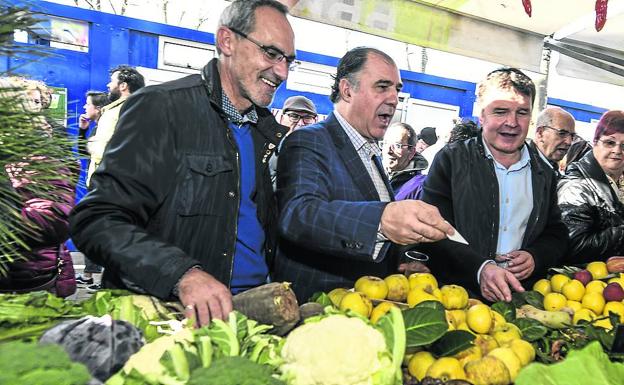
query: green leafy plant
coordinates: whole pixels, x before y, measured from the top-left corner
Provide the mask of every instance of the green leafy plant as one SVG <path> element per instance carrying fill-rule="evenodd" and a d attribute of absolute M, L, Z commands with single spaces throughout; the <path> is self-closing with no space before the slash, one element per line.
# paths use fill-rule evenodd
<path fill-rule="evenodd" d="M 24 89 L 9 81 L 7 77 L 14 73 L 0 73 L 0 261 L 0 276 L 7 274 L 8 264 L 23 257 L 24 253 L 28 248 L 24 240 L 28 237 L 37 236 L 37 231 L 22 220 L 20 211 L 21 197 L 16 193 L 8 171 L 27 176 L 29 196 L 54 199 L 48 180 L 58 179 L 60 170 L 75 170 L 75 163 L 72 158 L 70 150 L 69 139 L 63 135 L 50 136 L 42 132 L 40 123 L 45 120 L 45 113 L 28 112 L 24 105 Z M 16 44 L 13 39 L 14 30 L 30 30 L 37 21 L 37 17 L 27 7 L 14 5 L 4 0 L 0 0 L 0 57 L 20 58 L 22 62 L 30 62 L 48 53 L 36 46 Z M 63 179 L 69 175 L 61 175 Z"/>

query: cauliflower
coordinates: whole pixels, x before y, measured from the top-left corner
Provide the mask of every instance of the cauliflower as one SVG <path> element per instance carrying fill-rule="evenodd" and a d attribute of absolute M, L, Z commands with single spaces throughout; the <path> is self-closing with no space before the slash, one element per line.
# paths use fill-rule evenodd
<path fill-rule="evenodd" d="M 281 366 L 282 378 L 290 385 L 392 385 L 399 384 L 400 362 L 394 364 L 393 357 L 395 351 L 400 358 L 403 354 L 405 345 L 404 325 L 399 311 L 400 324 L 397 329 L 403 328 L 403 337 L 397 336 L 392 339 L 403 347 L 400 352 L 392 347 L 392 351 L 388 348 L 383 334 L 360 318 L 352 318 L 342 315 L 331 315 L 317 322 L 307 323 L 292 331 L 287 338 L 281 352 L 284 362 Z"/>

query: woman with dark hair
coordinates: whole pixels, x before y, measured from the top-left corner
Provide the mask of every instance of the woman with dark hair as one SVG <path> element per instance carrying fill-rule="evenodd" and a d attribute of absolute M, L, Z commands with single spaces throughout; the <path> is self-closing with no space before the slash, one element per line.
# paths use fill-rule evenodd
<path fill-rule="evenodd" d="M 563 219 L 568 228 L 570 237 L 570 248 L 564 262 L 570 264 L 584 263 L 596 260 L 605 260 L 610 257 L 624 255 L 624 186 L 622 176 L 624 172 L 624 111 L 607 111 L 601 118 L 595 132 L 592 151 L 587 152 L 580 160 L 569 165 L 565 176 L 558 184 L 558 197 Z"/>

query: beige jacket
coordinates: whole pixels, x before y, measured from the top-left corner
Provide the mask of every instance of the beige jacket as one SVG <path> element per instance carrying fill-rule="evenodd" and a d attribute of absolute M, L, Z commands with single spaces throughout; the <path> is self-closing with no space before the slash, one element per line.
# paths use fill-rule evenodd
<path fill-rule="evenodd" d="M 88 140 L 87 147 L 91 157 L 87 177 L 87 186 L 89 186 L 91 177 L 94 172 L 100 163 L 102 159 L 105 149 L 115 130 L 121 108 L 127 97 L 121 97 L 121 98 L 113 102 L 102 108 L 102 112 L 98 123 L 96 133 Z"/>

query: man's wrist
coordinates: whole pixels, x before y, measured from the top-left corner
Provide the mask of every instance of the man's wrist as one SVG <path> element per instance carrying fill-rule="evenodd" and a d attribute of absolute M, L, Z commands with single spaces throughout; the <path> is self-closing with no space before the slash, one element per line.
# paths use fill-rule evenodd
<path fill-rule="evenodd" d="M 477 283 L 480 284 L 481 278 L 481 274 L 486 265 L 491 264 L 497 265 L 495 260 L 487 260 L 485 261 L 484 261 L 478 270 L 477 275 Z"/>
<path fill-rule="evenodd" d="M 383 242 L 390 241 L 389 238 L 386 237 L 381 227 L 381 221 L 378 227 L 376 242 Z"/>
<path fill-rule="evenodd" d="M 179 297 L 179 286 L 184 277 L 191 271 L 195 269 L 197 269 L 201 270 L 201 266 L 199 265 L 195 265 L 191 267 L 181 275 L 179 279 L 174 286 L 171 292 L 173 296 L 178 297 Z"/>

